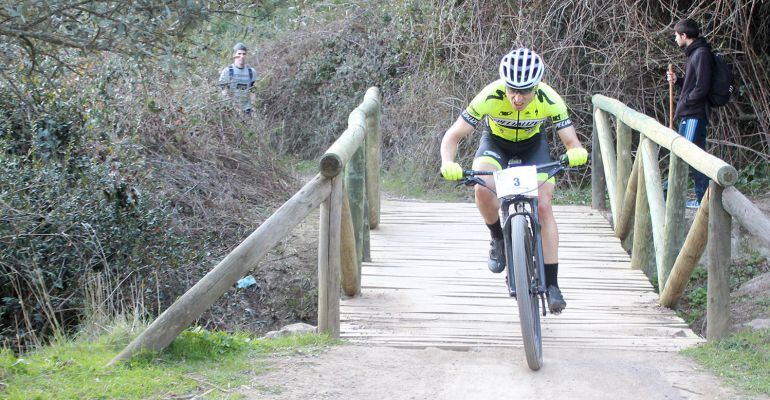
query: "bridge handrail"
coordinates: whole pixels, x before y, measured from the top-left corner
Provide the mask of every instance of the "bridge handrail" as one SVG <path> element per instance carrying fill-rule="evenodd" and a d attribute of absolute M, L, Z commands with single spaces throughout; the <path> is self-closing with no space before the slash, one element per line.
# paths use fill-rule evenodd
<path fill-rule="evenodd" d="M 632 267 L 639 268 L 652 264 L 657 274 L 662 306 L 674 307 L 682 293 L 696 264 L 708 244 L 710 254 L 708 268 L 707 339 L 724 337 L 728 331 L 729 309 L 729 276 L 731 225 L 732 217 L 770 248 L 770 240 L 766 234 L 770 229 L 770 221 L 744 196 L 732 186 L 738 178 L 735 168 L 691 143 L 676 132 L 662 125 L 652 118 L 630 108 L 618 100 L 597 94 L 592 97 L 594 108 L 594 130 L 592 138 L 592 207 L 606 210 L 605 189 L 608 195 L 615 234 L 622 240 L 630 234 L 633 225 Z M 688 165 L 707 175 L 712 181 L 686 237 L 684 215 Z M 664 199 L 658 154 L 659 145 L 670 151 L 667 198 Z M 640 134 L 635 158 L 632 151 L 632 129 Z M 615 117 L 616 123 L 614 136 L 609 121 L 610 114 Z"/>
<path fill-rule="evenodd" d="M 380 219 L 380 198 L 379 179 L 381 162 L 380 135 L 381 102 L 379 88 L 373 87 L 367 91 L 361 104 L 350 113 L 347 128 L 322 156 L 319 162 L 320 175 L 332 180 L 334 187 L 328 201 L 322 204 L 319 236 L 318 331 L 328 333 L 335 337 L 339 337 L 339 300 L 340 288 L 348 297 L 360 294 L 362 261 L 369 261 L 369 230 L 378 227 Z M 344 169 L 344 177 L 339 175 Z"/>
<path fill-rule="evenodd" d="M 737 181 L 738 175 L 735 168 L 717 157 L 706 152 L 671 129 L 662 125 L 658 121 L 627 106 L 618 100 L 597 94 L 592 99 L 595 108 L 601 109 L 614 115 L 629 127 L 640 132 L 644 132 L 645 136 L 657 144 L 667 149 L 710 178 L 723 186 L 731 186 Z"/>
<path fill-rule="evenodd" d="M 368 89 L 363 101 L 350 115 L 347 129 L 329 149 L 322 160 L 321 173 L 317 174 L 191 288 L 181 296 L 115 357 L 107 365 L 112 365 L 121 360 L 127 359 L 142 349 L 159 351 L 166 347 L 242 277 L 255 268 L 268 251 L 282 240 L 316 208 L 320 206 L 320 220 L 318 258 L 319 282 L 318 317 L 318 331 L 328 333 L 335 337 L 339 336 L 339 312 L 340 274 L 345 293 L 352 296 L 360 293 L 360 267 L 362 258 L 367 256 L 364 251 L 356 251 L 356 246 L 368 249 L 368 244 L 358 243 L 368 239 L 368 229 L 379 224 L 380 115 L 381 111 L 379 88 L 373 87 Z M 348 196 L 343 185 L 343 179 L 351 191 L 360 194 L 348 203 Z M 357 223 L 352 209 L 368 213 L 368 218 L 364 218 L 362 212 Z M 348 176 L 348 168 L 362 176 Z M 323 165 L 332 165 L 332 170 L 324 169 Z M 345 176 L 339 176 L 343 169 L 347 170 Z M 331 163 L 325 156 L 330 154 L 332 158 Z"/>

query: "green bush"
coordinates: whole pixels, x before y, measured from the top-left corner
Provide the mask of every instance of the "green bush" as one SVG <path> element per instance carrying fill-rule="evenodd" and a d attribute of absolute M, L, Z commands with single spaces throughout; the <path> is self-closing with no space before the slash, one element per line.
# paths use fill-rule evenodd
<path fill-rule="evenodd" d="M 100 67 L 83 76 L 72 73 L 37 75 L 24 69 L 13 72 L 14 91 L 8 84 L 0 88 L 0 248 L 0 338 L 10 348 L 19 349 L 48 340 L 52 334 L 73 330 L 85 319 L 121 314 L 153 315 L 204 275 L 216 260 L 249 234 L 270 211 L 287 198 L 294 180 L 264 137 L 260 118 L 245 120 L 218 103 L 218 90 L 210 81 L 216 79 L 221 65 L 179 66 L 171 71 L 153 63 L 142 69 L 134 60 L 100 54 Z M 83 60 L 83 65 L 96 65 L 93 61 Z"/>
<path fill-rule="evenodd" d="M 420 40 L 410 28 L 416 20 L 424 19 L 425 10 L 418 9 L 416 0 L 397 4 L 379 3 L 375 6 L 363 4 L 332 5 L 333 13 L 322 4 L 304 10 L 302 28 L 283 32 L 280 38 L 265 44 L 258 61 L 261 70 L 266 71 L 266 85 L 260 96 L 267 120 L 274 121 L 272 135 L 277 138 L 276 143 L 282 151 L 313 157 L 325 149 L 346 129 L 349 114 L 362 101 L 365 91 L 372 86 L 377 86 L 385 93 L 399 90 L 402 79 L 415 69 L 416 54 L 420 49 Z M 336 18 L 343 8 L 356 17 L 347 19 Z"/>
<path fill-rule="evenodd" d="M 735 185 L 735 186 L 748 195 L 755 195 L 764 194 L 770 186 L 770 165 L 766 162 L 758 162 L 747 165 L 739 171 L 739 178 Z"/>
<path fill-rule="evenodd" d="M 133 142 L 127 138 L 117 143 L 104 140 L 96 132 L 87 128 L 86 113 L 82 100 L 72 88 L 59 81 L 37 83 L 32 79 L 20 79 L 30 93 L 41 93 L 33 108 L 5 89 L 1 94 L 3 114 L 0 118 L 0 146 L 6 151 L 0 152 L 0 248 L 0 331 L 4 344 L 16 348 L 40 342 L 53 333 L 60 333 L 73 329 L 84 317 L 84 310 L 105 304 L 89 304 L 84 286 L 94 273 L 105 275 L 102 290 L 109 290 L 114 297 L 111 304 L 127 290 L 132 290 L 130 303 L 143 303 L 142 297 L 160 298 L 156 272 L 159 267 L 173 268 L 188 262 L 190 257 L 182 251 L 187 242 L 171 231 L 170 218 L 173 213 L 167 206 L 147 195 L 154 190 L 146 165 Z"/>

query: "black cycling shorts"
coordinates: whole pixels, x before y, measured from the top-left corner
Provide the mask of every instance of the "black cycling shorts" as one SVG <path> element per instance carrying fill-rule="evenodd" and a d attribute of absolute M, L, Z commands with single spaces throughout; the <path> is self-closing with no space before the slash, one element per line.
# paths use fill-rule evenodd
<path fill-rule="evenodd" d="M 474 161 L 480 158 L 484 158 L 487 163 L 495 165 L 500 169 L 507 167 L 509 160 L 520 160 L 520 165 L 536 165 L 551 162 L 546 136 L 542 127 L 539 133 L 528 139 L 516 142 L 512 142 L 492 134 L 488 127 L 483 130 L 479 147 L 474 157 Z"/>

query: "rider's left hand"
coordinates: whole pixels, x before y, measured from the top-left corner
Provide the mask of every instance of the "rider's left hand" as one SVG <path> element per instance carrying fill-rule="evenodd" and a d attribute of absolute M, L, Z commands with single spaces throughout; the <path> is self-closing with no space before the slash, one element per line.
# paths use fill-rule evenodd
<path fill-rule="evenodd" d="M 570 167 L 574 167 L 582 165 L 587 163 L 588 157 L 588 153 L 586 149 L 582 147 L 576 147 L 574 148 L 568 149 L 566 153 Z"/>

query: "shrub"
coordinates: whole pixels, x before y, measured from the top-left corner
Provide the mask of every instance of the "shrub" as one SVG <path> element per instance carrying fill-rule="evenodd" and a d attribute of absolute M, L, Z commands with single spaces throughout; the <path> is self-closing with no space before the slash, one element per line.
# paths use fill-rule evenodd
<path fill-rule="evenodd" d="M 105 55 L 103 66 L 87 77 L 67 73 L 45 77 L 21 71 L 15 76 L 16 90 L 0 85 L 0 145 L 4 150 L 0 155 L 0 293 L 0 333 L 6 345 L 19 349 L 45 341 L 52 333 L 74 330 L 82 319 L 121 314 L 153 315 L 207 272 L 213 260 L 217 260 L 255 228 L 268 211 L 287 198 L 293 178 L 260 133 L 263 126 L 260 119 L 243 120 L 216 101 L 217 90 L 208 77 L 195 74 L 196 70 L 151 68 L 140 69 L 134 61 Z"/>
<path fill-rule="evenodd" d="M 92 273 L 106 274 L 112 284 L 107 288 L 117 300 L 130 283 L 143 286 L 138 296 L 158 297 L 157 271 L 160 266 L 175 268 L 189 260 L 182 250 L 188 243 L 170 230 L 169 218 L 172 214 L 166 206 L 141 193 L 149 192 L 141 160 L 126 157 L 110 162 L 97 160 L 65 150 L 59 153 L 67 162 L 46 161 L 10 153 L 0 154 L 0 175 L 4 176 L 0 191 L 0 245 L 4 249 L 0 256 L 0 333 L 7 340 L 19 339 L 21 345 L 38 342 L 47 335 L 72 329 L 82 318 L 84 308 L 104 306 L 86 304 L 83 285 Z M 10 149 L 8 140 L 0 140 L 0 145 Z M 111 304 L 121 304 L 113 298 Z"/>

